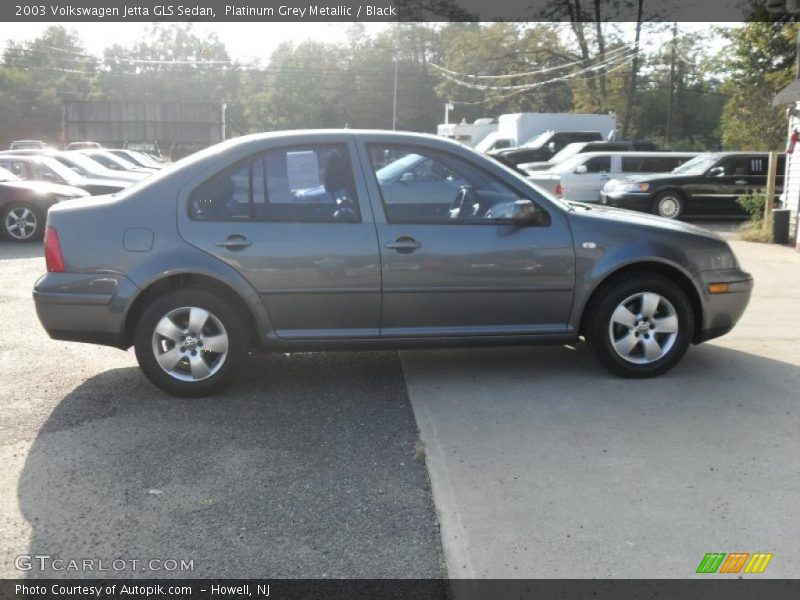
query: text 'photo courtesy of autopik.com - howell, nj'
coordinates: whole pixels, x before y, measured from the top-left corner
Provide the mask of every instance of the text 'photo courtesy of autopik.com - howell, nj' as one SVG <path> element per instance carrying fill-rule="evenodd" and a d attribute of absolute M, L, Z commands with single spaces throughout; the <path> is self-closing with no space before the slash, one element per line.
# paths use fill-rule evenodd
<path fill-rule="evenodd" d="M 800 4 L 793 0 L 502 0 L 492 3 L 470 0 L 14 0 L 0 4 L 0 282 L 0 598 L 18 600 L 243 600 L 268 599 L 463 600 L 561 599 L 780 600 L 800 594 L 800 269 Z"/>

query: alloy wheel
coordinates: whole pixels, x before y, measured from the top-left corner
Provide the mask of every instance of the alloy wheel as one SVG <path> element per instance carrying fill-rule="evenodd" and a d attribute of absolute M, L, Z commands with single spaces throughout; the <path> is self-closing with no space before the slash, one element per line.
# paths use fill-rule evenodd
<path fill-rule="evenodd" d="M 152 347 L 157 363 L 169 375 L 177 380 L 191 382 L 201 381 L 215 375 L 224 364 L 228 354 L 228 335 L 221 321 L 214 315 L 205 309 L 197 307 L 180 307 L 172 310 L 162 317 L 157 323 L 152 336 Z"/>
<path fill-rule="evenodd" d="M 609 332 L 611 344 L 618 356 L 628 362 L 641 365 L 655 362 L 667 355 L 675 344 L 679 330 L 679 320 L 675 308 L 667 298 L 652 292 L 641 292 L 628 297 L 619 304 L 612 314 L 609 325 Z"/>
<path fill-rule="evenodd" d="M 22 241 L 31 239 L 38 229 L 38 222 L 36 216 L 33 211 L 26 207 L 21 206 L 12 209 L 7 213 L 4 221 L 5 229 L 8 235 L 17 240 Z"/>

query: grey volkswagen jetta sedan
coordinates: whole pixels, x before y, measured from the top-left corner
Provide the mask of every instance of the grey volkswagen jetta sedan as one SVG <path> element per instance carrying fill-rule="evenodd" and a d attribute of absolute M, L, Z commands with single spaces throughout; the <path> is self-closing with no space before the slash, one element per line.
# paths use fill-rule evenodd
<path fill-rule="evenodd" d="M 252 348 L 284 352 L 348 349 L 571 343 L 584 336 L 606 368 L 623 377 L 647 377 L 665 373 L 679 361 L 689 346 L 729 332 L 743 313 L 752 289 L 752 277 L 740 268 L 730 247 L 716 235 L 690 225 L 618 209 L 561 202 L 511 170 L 456 143 L 423 134 L 344 130 L 270 133 L 237 138 L 206 149 L 113 196 L 62 202 L 48 213 L 45 246 L 47 273 L 36 282 L 33 294 L 39 318 L 52 338 L 104 344 L 124 349 L 133 345 L 141 368 L 154 384 L 175 395 L 203 395 L 218 391 L 234 377 Z"/>

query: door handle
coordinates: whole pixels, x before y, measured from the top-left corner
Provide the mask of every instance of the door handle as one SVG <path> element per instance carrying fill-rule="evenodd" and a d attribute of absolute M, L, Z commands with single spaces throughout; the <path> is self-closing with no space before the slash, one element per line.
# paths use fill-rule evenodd
<path fill-rule="evenodd" d="M 238 249 L 242 249 L 251 246 L 253 243 L 244 236 L 236 234 L 238 235 L 232 235 L 227 238 L 223 241 L 217 243 L 217 246 L 222 247 L 233 250 Z"/>
<path fill-rule="evenodd" d="M 409 254 L 421 247 L 421 244 L 412 238 L 407 236 L 397 238 L 394 242 L 389 242 L 385 243 L 385 249 L 395 250 L 399 253 L 405 254 Z"/>
<path fill-rule="evenodd" d="M 736 180 L 734 183 L 737 185 L 747 185 L 748 183 L 748 181 L 744 180 Z"/>

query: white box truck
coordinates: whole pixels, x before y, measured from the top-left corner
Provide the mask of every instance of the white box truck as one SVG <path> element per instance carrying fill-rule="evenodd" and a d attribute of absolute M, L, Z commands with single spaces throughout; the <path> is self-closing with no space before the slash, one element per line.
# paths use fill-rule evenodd
<path fill-rule="evenodd" d="M 492 118 L 480 118 L 471 123 L 466 122 L 442 124 L 438 125 L 437 130 L 438 135 L 452 139 L 473 148 L 488 135 L 498 130 L 498 123 Z"/>
<path fill-rule="evenodd" d="M 501 115 L 498 119 L 497 130 L 484 137 L 474 148 L 482 152 L 490 152 L 506 148 L 518 147 L 548 131 L 563 132 L 599 132 L 601 139 L 613 139 L 616 134 L 616 117 L 613 113 L 607 114 L 554 113 L 518 113 Z"/>

